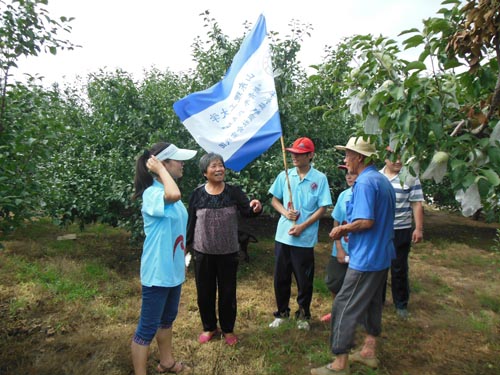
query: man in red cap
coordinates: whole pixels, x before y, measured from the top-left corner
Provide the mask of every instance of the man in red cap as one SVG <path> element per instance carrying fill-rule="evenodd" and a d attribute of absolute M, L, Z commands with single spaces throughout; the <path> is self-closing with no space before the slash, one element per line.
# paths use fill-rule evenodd
<path fill-rule="evenodd" d="M 298 309 L 295 314 L 298 328 L 308 330 L 311 315 L 310 308 L 313 290 L 314 268 L 314 247 L 318 240 L 319 219 L 324 215 L 327 206 L 333 205 L 328 184 L 327 177 L 312 166 L 315 148 L 313 143 L 308 137 L 301 137 L 294 142 L 292 147 L 285 149 L 291 153 L 294 167 L 280 173 L 270 188 L 269 193 L 273 195 L 271 204 L 280 215 L 275 238 L 275 255 L 274 286 L 277 308 L 274 314 L 275 319 L 269 326 L 273 328 L 279 327 L 290 315 L 289 301 L 291 293 L 292 273 L 297 283 L 298 293 L 297 299 Z M 290 185 L 290 190 L 287 185 L 287 174 Z"/>

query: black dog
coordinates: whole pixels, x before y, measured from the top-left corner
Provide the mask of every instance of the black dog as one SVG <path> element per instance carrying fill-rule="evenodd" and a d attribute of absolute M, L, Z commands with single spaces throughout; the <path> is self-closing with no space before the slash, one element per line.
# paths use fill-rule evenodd
<path fill-rule="evenodd" d="M 238 230 L 238 240 L 240 247 L 240 251 L 243 252 L 245 262 L 249 262 L 249 257 L 247 248 L 249 243 L 257 243 L 258 241 L 255 236 L 247 232 L 240 230 Z"/>

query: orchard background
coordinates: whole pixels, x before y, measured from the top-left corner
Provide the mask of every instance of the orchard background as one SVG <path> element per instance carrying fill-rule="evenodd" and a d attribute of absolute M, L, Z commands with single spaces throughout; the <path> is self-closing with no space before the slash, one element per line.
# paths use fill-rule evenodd
<path fill-rule="evenodd" d="M 0 0 L 0 317 L 0 374 L 131 374 L 128 343 L 137 322 L 140 301 L 139 262 L 143 232 L 138 202 L 131 201 L 135 160 L 151 144 L 163 140 L 202 152 L 174 113 L 171 104 L 186 95 L 217 83 L 225 74 L 244 36 L 228 37 L 207 10 L 201 17 L 207 33 L 193 41 L 192 55 L 197 67 L 183 72 L 148 70 L 140 80 L 123 70 L 94 72 L 71 83 L 48 86 L 41 77 L 31 76 L 24 83 L 13 80 L 19 58 L 77 48 L 71 41 L 71 17 L 54 18 L 43 9 L 48 0 Z M 310 26 L 293 21 L 286 37 L 270 30 L 275 78 L 285 144 L 305 135 L 313 139 L 318 150 L 314 160 L 316 167 L 327 174 L 334 201 L 344 186 L 344 175 L 336 169 L 344 156 L 333 148 L 353 135 L 368 137 L 377 145 L 381 161 L 387 156 L 385 149 L 389 145 L 402 157 L 406 179 L 419 174 L 426 194 L 426 241 L 415 246 L 411 254 L 413 317 L 407 325 L 398 321 L 392 311 L 385 312 L 381 352 L 382 368 L 376 371 L 354 367 L 355 374 L 499 374 L 499 344 L 500 164 L 500 4 L 498 0 L 462 1 L 448 0 L 417 29 L 400 31 L 407 37 L 401 47 L 390 36 L 354 35 L 333 46 L 325 47 L 324 58 L 312 67 L 314 74 L 306 73 L 297 57 L 303 41 L 311 36 Z M 195 340 L 200 330 L 192 277 L 186 282 L 176 334 L 178 349 L 201 374 L 302 374 L 331 360 L 327 345 L 328 328 L 313 318 L 312 331 L 306 334 L 288 326 L 276 333 L 266 330 L 272 307 L 272 252 L 275 221 L 266 190 L 284 166 L 279 141 L 239 173 L 228 171 L 227 179 L 264 203 L 266 212 L 251 227 L 260 243 L 251 245 L 251 263 L 240 267 L 238 328 L 242 344 L 228 351 L 223 342 L 201 348 Z M 324 217 L 317 252 L 318 271 L 315 282 L 314 314 L 324 314 L 332 302 L 321 277 L 332 245 L 325 236 L 331 223 Z M 180 186 L 186 194 L 203 181 L 195 162 L 188 162 Z M 415 61 L 407 61 L 400 56 L 405 48 L 417 51 Z M 69 234 L 77 240 L 57 241 L 57 236 Z"/>
<path fill-rule="evenodd" d="M 314 66 L 314 74 L 306 74 L 296 57 L 303 40 L 310 36 L 309 26 L 294 21 L 286 37 L 270 30 L 276 84 L 285 143 L 289 144 L 299 136 L 308 135 L 317 145 L 315 165 L 327 174 L 334 198 L 343 188 L 343 178 L 336 167 L 342 160 L 342 154 L 335 151 L 333 145 L 343 144 L 354 134 L 370 137 L 377 145 L 382 161 L 388 144 L 401 155 L 408 178 L 418 173 L 423 180 L 428 201 L 436 205 L 462 209 L 467 216 L 481 212 L 488 222 L 499 222 L 500 125 L 499 118 L 500 4 L 495 0 L 457 2 L 446 0 L 436 14 L 424 20 L 421 28 L 401 31 L 408 36 L 401 47 L 389 36 L 355 35 L 325 49 L 325 57 Z M 192 55 L 197 64 L 195 69 L 181 72 L 150 70 L 138 81 L 125 71 L 98 71 L 70 84 L 45 86 L 42 78 L 34 76 L 24 83 L 13 81 L 11 76 L 19 57 L 75 48 L 70 40 L 71 18 L 52 19 L 43 6 L 48 0 L 0 0 L 0 59 L 0 231 L 7 233 L 28 220 L 46 216 L 63 225 L 77 223 L 81 226 L 96 222 L 125 227 L 137 241 L 142 237 L 139 210 L 131 198 L 135 159 L 153 142 L 164 140 L 189 148 L 200 149 L 172 110 L 172 103 L 190 93 L 204 89 L 218 82 L 230 65 L 243 37 L 229 38 L 206 10 L 202 17 L 208 33 L 192 42 Z M 283 167 L 280 143 L 274 146 L 239 173 L 229 173 L 229 180 L 242 186 L 250 196 L 267 201 L 267 190 L 273 179 Z M 181 185 L 184 191 L 190 191 L 202 181 L 197 165 L 188 165 Z M 401 48 L 418 50 L 420 56 L 415 62 L 400 58 Z"/>

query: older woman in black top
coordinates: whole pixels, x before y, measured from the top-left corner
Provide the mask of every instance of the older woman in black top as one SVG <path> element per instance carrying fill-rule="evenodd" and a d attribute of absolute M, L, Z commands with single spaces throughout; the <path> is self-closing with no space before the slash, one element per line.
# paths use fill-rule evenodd
<path fill-rule="evenodd" d="M 237 308 L 236 295 L 236 282 L 239 259 L 238 228 L 238 213 L 246 217 L 257 216 L 262 210 L 262 203 L 257 200 L 249 200 L 240 187 L 230 185 L 224 182 L 225 168 L 222 156 L 214 153 L 208 153 L 200 159 L 200 169 L 206 180 L 205 184 L 198 187 L 192 192 L 189 203 L 189 214 L 187 236 L 187 244 L 193 251 L 197 292 L 197 300 L 203 327 L 203 331 L 198 338 L 199 343 L 206 343 L 219 334 L 215 304 L 218 291 L 218 307 L 220 327 L 226 343 L 231 346 L 238 342 L 237 336 L 233 333 L 236 317 Z"/>

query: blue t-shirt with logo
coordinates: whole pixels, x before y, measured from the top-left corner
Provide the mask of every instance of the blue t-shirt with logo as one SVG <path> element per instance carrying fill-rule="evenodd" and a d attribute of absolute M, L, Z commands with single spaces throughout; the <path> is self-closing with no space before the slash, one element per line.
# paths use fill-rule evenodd
<path fill-rule="evenodd" d="M 327 179 L 324 174 L 311 167 L 305 177 L 301 180 L 297 172 L 296 168 L 289 169 L 288 172 L 294 209 L 299 211 L 299 216 L 295 224 L 299 224 L 303 222 L 321 207 L 333 205 Z M 294 222 L 281 215 L 278 223 L 275 240 L 284 244 L 299 247 L 314 247 L 318 240 L 318 235 L 319 221 L 317 221 L 305 229 L 300 236 L 292 236 L 287 233 L 294 224 Z M 282 171 L 273 183 L 268 192 L 281 201 L 285 208 L 289 207 L 290 201 L 290 196 L 287 185 L 285 171 Z"/>
<path fill-rule="evenodd" d="M 350 200 L 352 196 L 352 187 L 351 187 L 341 192 L 336 203 L 333 211 L 331 216 L 335 220 L 341 225 L 346 224 L 347 222 L 347 215 L 346 211 L 347 207 L 347 204 Z M 341 237 L 341 244 L 347 255 L 349 254 L 348 243 L 348 235 Z M 332 252 L 332 256 L 335 257 L 337 256 L 337 252 L 336 241 L 333 241 Z"/>
<path fill-rule="evenodd" d="M 162 184 L 155 180 L 153 184 L 144 191 L 143 195 L 142 212 L 144 223 L 145 238 L 141 260 L 141 268 L 140 272 L 142 285 L 147 286 L 173 287 L 182 284 L 185 280 L 185 244 L 187 220 L 188 216 L 186 208 L 180 200 L 173 203 L 164 201 L 164 188 Z"/>

